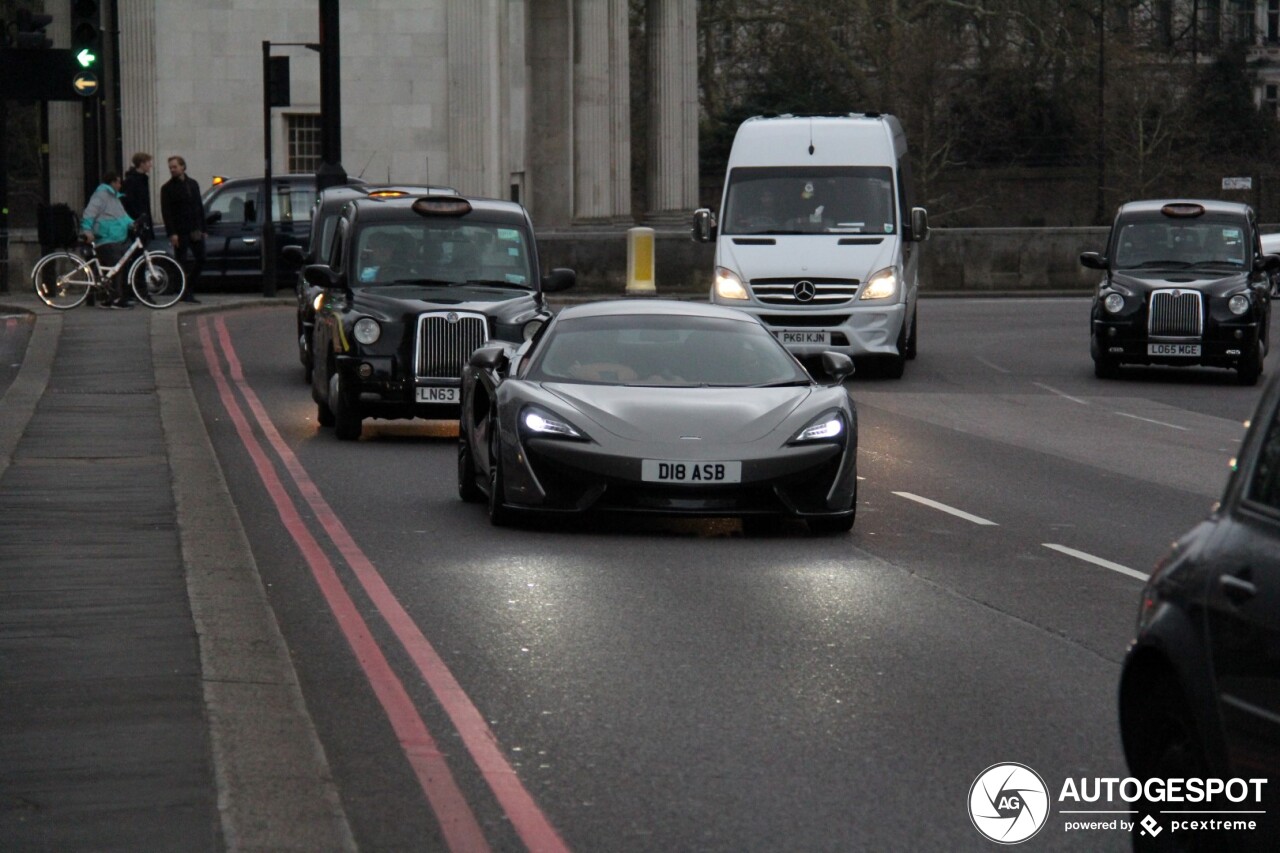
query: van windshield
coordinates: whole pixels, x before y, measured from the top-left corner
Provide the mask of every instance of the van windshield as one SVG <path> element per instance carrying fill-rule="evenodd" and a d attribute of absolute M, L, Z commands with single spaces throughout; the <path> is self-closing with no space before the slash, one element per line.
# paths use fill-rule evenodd
<path fill-rule="evenodd" d="M 721 232 L 729 235 L 810 234 L 841 233 L 889 235 L 897 232 L 892 170 L 887 167 L 748 167 L 730 171 L 724 214 L 721 219 Z"/>

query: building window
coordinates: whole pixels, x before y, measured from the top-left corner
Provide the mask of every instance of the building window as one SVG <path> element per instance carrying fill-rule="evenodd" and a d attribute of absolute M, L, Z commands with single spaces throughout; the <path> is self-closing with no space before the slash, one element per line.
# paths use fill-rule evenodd
<path fill-rule="evenodd" d="M 290 114 L 285 116 L 287 125 L 288 152 L 288 172 L 294 174 L 316 172 L 321 164 L 321 129 L 320 116 L 316 114 Z"/>
<path fill-rule="evenodd" d="M 1280 102 L 1280 87 L 1276 84 L 1266 84 L 1264 88 L 1264 100 L 1265 108 L 1270 114 L 1275 115 L 1279 114 L 1278 105 Z"/>
<path fill-rule="evenodd" d="M 1280 0 L 1270 0 L 1267 4 L 1266 17 L 1266 41 L 1273 44 L 1280 40 Z"/>

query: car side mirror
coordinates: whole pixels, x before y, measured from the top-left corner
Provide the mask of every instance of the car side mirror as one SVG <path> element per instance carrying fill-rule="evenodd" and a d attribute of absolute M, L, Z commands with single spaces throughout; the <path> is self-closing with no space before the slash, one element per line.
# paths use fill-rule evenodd
<path fill-rule="evenodd" d="M 928 220 L 927 209 L 920 207 L 911 208 L 910 216 L 911 226 L 911 233 L 910 237 L 912 241 L 921 242 L 928 239 L 930 231 Z"/>
<path fill-rule="evenodd" d="M 486 345 L 475 350 L 469 360 L 469 364 L 476 368 L 495 372 L 507 362 L 506 347 L 503 345 Z"/>
<path fill-rule="evenodd" d="M 1254 269 L 1257 272 L 1262 272 L 1273 273 L 1280 269 L 1280 255 L 1274 254 L 1267 254 L 1261 256 L 1255 260 Z"/>
<path fill-rule="evenodd" d="M 844 380 L 855 372 L 855 367 L 852 359 L 846 354 L 833 351 L 824 351 L 821 356 L 821 363 L 825 372 L 831 379 L 831 385 L 841 384 Z"/>
<path fill-rule="evenodd" d="M 1106 270 L 1107 266 L 1107 259 L 1098 252 L 1084 252 L 1079 257 L 1080 263 L 1087 268 L 1099 270 Z"/>
<path fill-rule="evenodd" d="M 707 208 L 701 208 L 694 211 L 692 225 L 692 238 L 695 242 L 704 243 L 712 242 L 716 239 L 718 228 L 715 213 Z"/>
<path fill-rule="evenodd" d="M 303 269 L 303 277 L 307 284 L 313 287 L 324 289 L 344 288 L 345 284 L 343 276 L 326 265 L 320 264 L 310 264 Z"/>
<path fill-rule="evenodd" d="M 542 280 L 541 288 L 543 292 L 556 292 L 570 289 L 576 285 L 576 274 L 574 270 L 566 268 L 554 268 Z"/>
<path fill-rule="evenodd" d="M 222 214 L 221 211 L 215 211 L 208 214 L 206 218 L 206 224 L 211 225 L 220 222 L 222 218 Z"/>
<path fill-rule="evenodd" d="M 283 247 L 281 251 L 283 258 L 290 263 L 297 266 L 302 266 L 305 262 L 305 252 L 301 246 L 295 244 L 291 244 Z"/>

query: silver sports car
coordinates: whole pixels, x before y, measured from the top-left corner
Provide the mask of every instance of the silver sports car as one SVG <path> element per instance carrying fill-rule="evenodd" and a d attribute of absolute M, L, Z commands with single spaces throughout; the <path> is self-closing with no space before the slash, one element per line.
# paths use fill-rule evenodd
<path fill-rule="evenodd" d="M 476 350 L 463 374 L 457 483 L 462 500 L 487 502 L 493 524 L 505 524 L 522 511 L 573 513 L 600 511 L 677 515 L 742 517 L 745 523 L 786 516 L 804 519 L 813 532 L 848 532 L 855 520 L 857 424 L 855 406 L 841 382 L 854 368 L 847 356 L 826 352 L 822 362 L 833 384 L 817 383 L 756 318 L 734 309 L 695 303 L 658 300 L 616 300 L 566 308 L 522 345 L 493 344 Z"/>

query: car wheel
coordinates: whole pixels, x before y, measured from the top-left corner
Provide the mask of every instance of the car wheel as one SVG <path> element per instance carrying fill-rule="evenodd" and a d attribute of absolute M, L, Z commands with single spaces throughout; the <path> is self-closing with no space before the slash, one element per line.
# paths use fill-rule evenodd
<path fill-rule="evenodd" d="M 1263 371 L 1263 360 L 1264 356 L 1260 344 L 1255 344 L 1241 359 L 1237 366 L 1237 383 L 1244 386 L 1252 386 L 1256 385 Z"/>
<path fill-rule="evenodd" d="M 314 366 L 312 355 L 304 330 L 299 335 L 298 343 L 299 349 L 299 356 L 303 369 L 303 373 L 304 381 L 309 384 L 312 382 Z"/>
<path fill-rule="evenodd" d="M 1129 717 L 1121 716 L 1130 728 L 1124 734 L 1132 772 L 1138 779 L 1205 778 L 1208 769 L 1199 750 L 1194 724 L 1180 692 L 1166 677 L 1150 685 L 1140 698 L 1144 710 Z M 1134 835 L 1134 851 L 1193 850 L 1214 849 L 1206 844 L 1210 839 L 1187 834 L 1171 845 L 1174 839 Z M 1147 802 L 1146 806 L 1153 811 L 1168 807 L 1165 803 Z"/>
<path fill-rule="evenodd" d="M 335 374 L 330 397 L 333 402 L 332 407 L 333 411 L 335 434 L 339 440 L 350 441 L 359 439 L 362 432 L 362 416 L 357 405 L 345 387 L 345 383 L 340 374 Z"/>
<path fill-rule="evenodd" d="M 908 358 L 907 351 L 908 344 L 906 323 L 904 317 L 904 323 L 900 331 L 896 344 L 897 354 L 879 358 L 878 374 L 884 378 L 899 379 L 904 375 L 906 362 Z"/>
<path fill-rule="evenodd" d="M 917 356 L 918 325 L 917 320 L 917 310 L 913 309 L 910 332 L 907 340 L 904 354 L 907 360 L 914 360 Z"/>
<path fill-rule="evenodd" d="M 513 512 L 503 504 L 504 496 L 504 486 L 499 441 L 495 432 L 491 445 L 489 479 L 488 514 L 492 525 L 501 527 L 511 524 L 513 517 Z"/>
<path fill-rule="evenodd" d="M 470 503 L 477 503 L 484 499 L 484 494 L 476 482 L 476 470 L 469 442 L 461 432 L 459 437 L 457 471 L 458 479 L 458 493 L 461 500 Z"/>

